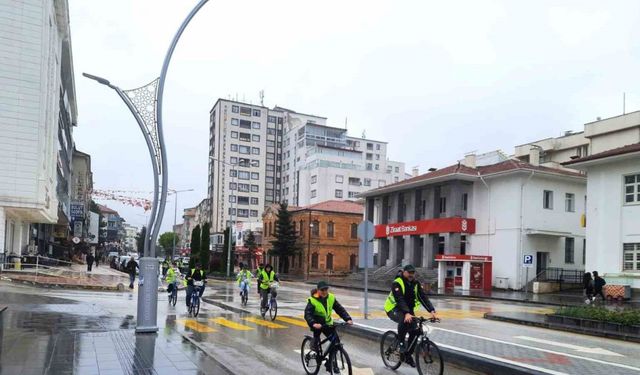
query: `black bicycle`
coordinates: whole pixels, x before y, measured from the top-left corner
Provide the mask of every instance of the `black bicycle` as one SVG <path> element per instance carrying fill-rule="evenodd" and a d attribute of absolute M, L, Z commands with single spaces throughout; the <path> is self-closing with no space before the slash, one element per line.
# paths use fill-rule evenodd
<path fill-rule="evenodd" d="M 336 331 L 333 334 L 321 341 L 317 348 L 314 347 L 314 337 L 306 334 L 301 347 L 301 359 L 305 372 L 309 375 L 316 375 L 320 370 L 323 361 L 330 364 L 328 366 L 330 374 L 343 374 L 352 375 L 352 368 L 350 359 L 339 338 Z M 347 323 L 336 323 L 333 327 L 342 327 L 347 325 Z M 328 342 L 330 343 L 325 350 L 321 347 Z"/>
<path fill-rule="evenodd" d="M 197 317 L 200 309 L 200 292 L 204 285 L 204 281 L 193 281 L 193 291 L 191 295 L 191 299 L 188 311 L 191 314 L 195 317 Z"/>
<path fill-rule="evenodd" d="M 170 284 L 172 289 L 169 295 L 169 300 L 168 300 L 170 305 L 175 306 L 177 301 L 177 292 L 178 286 L 177 282 L 174 282 Z"/>
<path fill-rule="evenodd" d="M 278 308 L 277 303 L 277 290 L 279 287 L 279 282 L 271 282 L 269 288 L 269 294 L 267 304 L 266 306 L 260 308 L 260 313 L 263 319 L 266 319 L 266 313 L 269 312 L 269 316 L 272 321 L 276 319 L 277 315 Z"/>
<path fill-rule="evenodd" d="M 436 344 L 428 338 L 428 327 L 425 322 L 435 323 L 440 321 L 440 319 L 434 318 L 427 319 L 422 317 L 414 317 L 413 319 L 419 323 L 417 329 L 419 333 L 409 345 L 407 349 L 407 353 L 414 352 L 416 367 L 420 375 L 442 375 L 444 370 L 444 361 L 440 350 Z M 385 366 L 393 370 L 399 368 L 406 355 L 400 352 L 400 347 L 397 333 L 394 331 L 388 331 L 383 334 L 380 343 L 380 352 Z"/>

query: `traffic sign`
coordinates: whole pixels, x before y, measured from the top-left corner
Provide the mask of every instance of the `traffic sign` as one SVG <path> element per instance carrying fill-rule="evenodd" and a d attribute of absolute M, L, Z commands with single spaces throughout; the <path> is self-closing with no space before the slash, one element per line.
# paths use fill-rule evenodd
<path fill-rule="evenodd" d="M 358 238 L 362 241 L 366 241 L 368 242 L 373 240 L 375 232 L 374 226 L 372 222 L 367 220 L 368 221 L 362 221 L 358 226 L 357 232 L 358 236 Z"/>
<path fill-rule="evenodd" d="M 533 255 L 524 255 L 523 258 L 523 267 L 530 268 L 534 267 L 533 266 Z"/>
<path fill-rule="evenodd" d="M 364 318 L 368 320 L 368 268 L 373 265 L 373 245 L 372 241 L 374 237 L 374 227 L 372 222 L 364 219 L 358 226 L 357 231 L 360 242 L 359 247 L 359 267 L 364 268 Z"/>

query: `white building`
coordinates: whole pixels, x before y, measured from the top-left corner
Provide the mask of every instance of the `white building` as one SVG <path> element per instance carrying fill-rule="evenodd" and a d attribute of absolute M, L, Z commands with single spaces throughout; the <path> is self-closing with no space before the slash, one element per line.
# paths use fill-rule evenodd
<path fill-rule="evenodd" d="M 61 236 L 66 239 L 69 227 L 70 204 L 69 200 L 71 159 L 73 150 L 72 127 L 76 125 L 77 119 L 68 8 L 67 0 L 40 1 L 36 0 L 0 0 L 0 80 L 2 91 L 0 98 L 0 189 L 0 253 L 22 254 L 31 242 L 29 225 L 33 223 L 60 224 L 63 229 Z M 33 227 L 38 236 L 49 239 L 57 236 L 49 225 L 46 234 L 41 236 L 42 227 Z M 51 252 L 52 248 L 38 250 Z"/>
<path fill-rule="evenodd" d="M 564 169 L 550 168 L 505 158 L 504 154 L 497 152 L 479 156 L 469 155 L 457 164 L 361 194 L 366 200 L 365 217 L 376 225 L 375 249 L 377 266 L 393 266 L 409 263 L 425 269 L 436 269 L 434 259 L 437 254 L 477 255 L 493 257 L 492 285 L 497 286 L 500 279 L 510 289 L 522 289 L 525 282 L 525 273 L 522 265 L 523 255 L 534 256 L 534 270 L 528 274 L 531 281 L 541 270 L 553 267 L 578 270 L 584 270 L 584 230 L 581 226 L 581 216 L 584 212 L 586 178 L 582 174 Z M 457 275 L 462 273 L 462 265 L 453 271 Z"/>
<path fill-rule="evenodd" d="M 138 252 L 137 246 L 137 242 L 136 240 L 139 229 L 136 227 L 124 222 L 123 227 L 125 233 L 123 241 L 125 249 L 129 252 Z"/>

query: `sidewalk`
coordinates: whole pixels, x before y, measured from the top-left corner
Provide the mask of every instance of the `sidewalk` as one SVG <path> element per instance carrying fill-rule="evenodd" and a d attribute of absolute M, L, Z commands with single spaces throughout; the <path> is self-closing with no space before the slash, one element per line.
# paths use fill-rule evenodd
<path fill-rule="evenodd" d="M 87 272 L 86 265 L 78 264 L 73 264 L 70 268 L 66 269 L 44 270 L 36 274 L 35 272 L 3 272 L 2 277 L 13 282 L 21 282 L 42 287 L 55 288 L 74 288 L 95 290 L 116 291 L 122 291 L 129 282 L 128 275 L 119 271 L 112 269 L 106 264 L 99 267 L 94 266 L 91 272 Z"/>

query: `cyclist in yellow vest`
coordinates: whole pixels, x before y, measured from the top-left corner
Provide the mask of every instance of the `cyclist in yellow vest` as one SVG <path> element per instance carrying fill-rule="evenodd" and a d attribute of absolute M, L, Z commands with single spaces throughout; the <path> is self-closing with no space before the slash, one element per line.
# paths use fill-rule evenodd
<path fill-rule="evenodd" d="M 193 281 L 202 281 L 206 282 L 206 275 L 205 271 L 201 269 L 200 263 L 196 263 L 195 268 L 190 270 L 189 271 L 186 278 L 187 285 L 186 296 L 186 304 L 188 309 L 191 299 L 191 295 L 195 290 Z M 201 297 L 205 289 L 204 285 L 200 289 L 199 297 Z"/>
<path fill-rule="evenodd" d="M 167 268 L 165 280 L 168 284 L 167 289 L 167 293 L 171 294 L 173 288 L 177 288 L 177 283 L 179 275 L 180 277 L 180 272 L 176 262 L 175 261 L 171 263 L 171 267 Z"/>
<path fill-rule="evenodd" d="M 415 267 L 409 264 L 403 268 L 402 275 L 396 278 L 393 282 L 389 296 L 385 302 L 384 309 L 390 319 L 398 324 L 398 335 L 400 342 L 400 349 L 401 353 L 407 353 L 404 357 L 406 363 L 415 368 L 415 364 L 405 341 L 405 337 L 409 332 L 409 344 L 417 334 L 417 324 L 413 318 L 415 315 L 415 311 L 422 304 L 426 310 L 431 313 L 432 318 L 437 318 L 435 308 L 428 298 L 421 285 L 415 278 Z"/>
<path fill-rule="evenodd" d="M 327 337 L 331 336 L 335 331 L 332 315 L 334 310 L 347 324 L 353 324 L 352 319 L 344 307 L 340 304 L 332 293 L 329 293 L 329 284 L 324 281 L 320 281 L 315 289 L 311 290 L 311 297 L 307 298 L 307 303 L 304 314 L 304 318 L 312 331 L 314 336 L 314 349 L 319 347 L 321 333 Z M 327 372 L 331 372 L 329 366 L 329 362 L 326 362 Z M 334 364 L 334 368 L 337 368 L 337 364 Z M 339 373 L 339 369 L 336 370 L 335 373 Z"/>
<path fill-rule="evenodd" d="M 270 283 L 279 280 L 270 264 L 267 264 L 262 271 L 261 270 L 258 276 L 259 288 L 261 296 L 261 307 L 265 309 L 268 303 L 268 298 L 271 293 Z"/>

